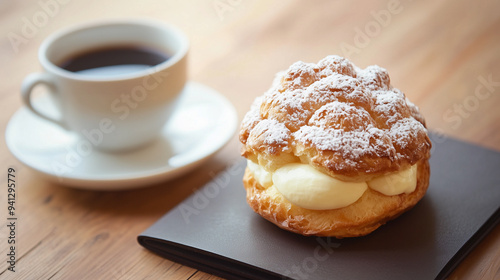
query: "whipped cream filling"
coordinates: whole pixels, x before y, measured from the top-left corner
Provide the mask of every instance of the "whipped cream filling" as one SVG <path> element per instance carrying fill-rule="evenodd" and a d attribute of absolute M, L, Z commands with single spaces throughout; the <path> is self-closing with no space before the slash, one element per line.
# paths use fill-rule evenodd
<path fill-rule="evenodd" d="M 275 171 L 272 177 L 274 187 L 288 200 L 294 204 L 307 209 L 317 210 L 321 210 L 341 208 L 349 205 L 355 202 L 361 197 L 368 187 L 366 182 L 346 182 L 336 179 L 317 170 L 308 164 L 292 163 L 283 166 Z"/>
<path fill-rule="evenodd" d="M 370 188 L 388 196 L 397 195 L 404 193 L 409 193 L 413 192 L 416 188 L 417 184 L 417 165 L 415 164 L 406 169 L 393 173 L 377 177 L 367 182 Z"/>
<path fill-rule="evenodd" d="M 410 193 L 414 191 L 416 187 L 417 175 L 417 165 L 414 165 L 407 169 L 397 172 L 380 176 L 366 182 L 348 182 L 337 179 L 323 173 L 308 164 L 296 163 L 287 164 L 281 167 L 274 172 L 268 172 L 259 165 L 249 160 L 247 166 L 259 184 L 266 188 L 271 187 L 275 187 L 287 200 L 296 205 L 307 209 L 316 210 L 322 210 L 335 209 L 345 207 L 355 202 L 361 197 L 368 187 L 381 193 L 389 196 L 404 193 Z"/>
<path fill-rule="evenodd" d="M 272 186 L 273 184 L 272 177 L 272 173 L 271 173 L 267 171 L 259 165 L 255 163 L 250 160 L 247 160 L 247 166 L 248 168 L 251 172 L 253 176 L 257 181 L 261 185 L 266 188 Z"/>

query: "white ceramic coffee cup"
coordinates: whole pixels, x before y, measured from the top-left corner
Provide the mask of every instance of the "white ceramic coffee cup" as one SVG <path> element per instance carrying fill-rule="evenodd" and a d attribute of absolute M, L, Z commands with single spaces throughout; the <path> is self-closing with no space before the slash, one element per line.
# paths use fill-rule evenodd
<path fill-rule="evenodd" d="M 185 35 L 177 29 L 164 23 L 150 20 L 135 19 L 129 20 L 98 22 L 77 26 L 53 34 L 44 41 L 39 50 L 39 59 L 44 71 L 28 75 L 23 82 L 21 89 L 23 101 L 31 111 L 40 117 L 79 134 L 100 150 L 111 151 L 130 149 L 147 144 L 158 136 L 172 112 L 187 80 L 187 57 L 189 42 Z M 121 45 L 133 45 L 152 48 L 165 53 L 169 57 L 166 61 L 146 69 L 114 76 L 91 76 L 65 70 L 58 66 L 63 60 L 76 54 L 94 49 Z M 34 87 L 41 84 L 47 87 L 60 113 L 61 118 L 54 118 L 40 111 L 33 106 L 31 97 Z"/>

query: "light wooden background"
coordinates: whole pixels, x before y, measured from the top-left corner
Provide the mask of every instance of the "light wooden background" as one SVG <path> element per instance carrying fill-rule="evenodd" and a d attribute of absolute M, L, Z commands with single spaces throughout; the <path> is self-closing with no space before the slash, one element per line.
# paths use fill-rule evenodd
<path fill-rule="evenodd" d="M 423 111 L 430 129 L 496 150 L 500 152 L 500 1 L 430 1 L 389 0 L 371 1 L 287 1 L 225 0 L 183 1 L 148 0 L 136 1 L 87 0 L 0 1 L 0 130 L 4 133 L 9 118 L 21 106 L 19 90 L 21 82 L 28 73 L 41 70 L 37 58 L 37 50 L 44 37 L 63 27 L 96 19 L 132 17 L 150 17 L 176 24 L 190 37 L 191 45 L 189 74 L 191 79 L 215 88 L 228 98 L 235 106 L 241 119 L 254 97 L 263 93 L 269 86 L 274 74 L 296 61 L 316 62 L 328 54 L 344 55 L 362 67 L 375 63 L 388 69 L 393 85 L 401 89 Z M 7 228 L 2 226 L 0 232 L 0 279 L 214 279 L 217 278 L 159 257 L 137 245 L 136 237 L 165 213 L 209 180 L 212 172 L 220 171 L 239 157 L 239 144 L 236 137 L 209 162 L 190 175 L 146 189 L 118 192 L 94 192 L 71 189 L 49 183 L 16 160 L 7 150 L 3 136 L 0 140 L 0 169 L 5 174 L 8 166 L 14 166 L 18 172 L 17 228 L 18 253 L 17 273 L 6 272 Z M 456 270 L 450 279 L 500 279 L 500 227 L 497 227 Z M 7 219 L 6 174 L 2 175 L 0 191 L 0 224 Z M 475 95 L 476 88 L 481 85 L 481 78 L 493 81 L 479 100 Z M 23 41 L 12 42 L 14 35 L 22 36 Z"/>

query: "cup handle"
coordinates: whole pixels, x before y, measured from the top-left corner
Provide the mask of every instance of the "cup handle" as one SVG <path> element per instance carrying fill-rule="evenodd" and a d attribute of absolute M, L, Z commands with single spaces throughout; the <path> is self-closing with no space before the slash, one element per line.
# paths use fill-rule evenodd
<path fill-rule="evenodd" d="M 33 113 L 42 118 L 58 125 L 64 128 L 64 129 L 68 129 L 67 125 L 61 120 L 55 119 L 48 116 L 40 112 L 35 108 L 33 106 L 31 100 L 31 95 L 34 87 L 39 84 L 43 84 L 44 85 L 54 92 L 56 88 L 49 74 L 47 73 L 32 73 L 25 78 L 22 83 L 21 88 L 21 93 L 22 99 L 25 104 Z"/>

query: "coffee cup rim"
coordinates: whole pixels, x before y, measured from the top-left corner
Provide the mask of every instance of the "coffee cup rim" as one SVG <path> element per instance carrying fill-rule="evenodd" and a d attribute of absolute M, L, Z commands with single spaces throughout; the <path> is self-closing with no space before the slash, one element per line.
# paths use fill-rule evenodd
<path fill-rule="evenodd" d="M 40 62 L 45 69 L 60 76 L 73 80 L 102 82 L 105 81 L 120 81 L 143 77 L 151 74 L 151 68 L 111 77 L 89 76 L 78 74 L 61 68 L 49 59 L 47 53 L 50 47 L 59 39 L 76 32 L 108 26 L 119 25 L 129 25 L 159 28 L 167 31 L 177 39 L 181 46 L 175 53 L 166 60 L 152 67 L 155 72 L 164 70 L 176 64 L 187 55 L 189 48 L 189 41 L 186 35 L 178 28 L 162 21 L 149 19 L 136 18 L 134 19 L 123 19 L 101 20 L 74 25 L 55 32 L 47 37 L 42 43 L 39 49 L 38 56 Z"/>

